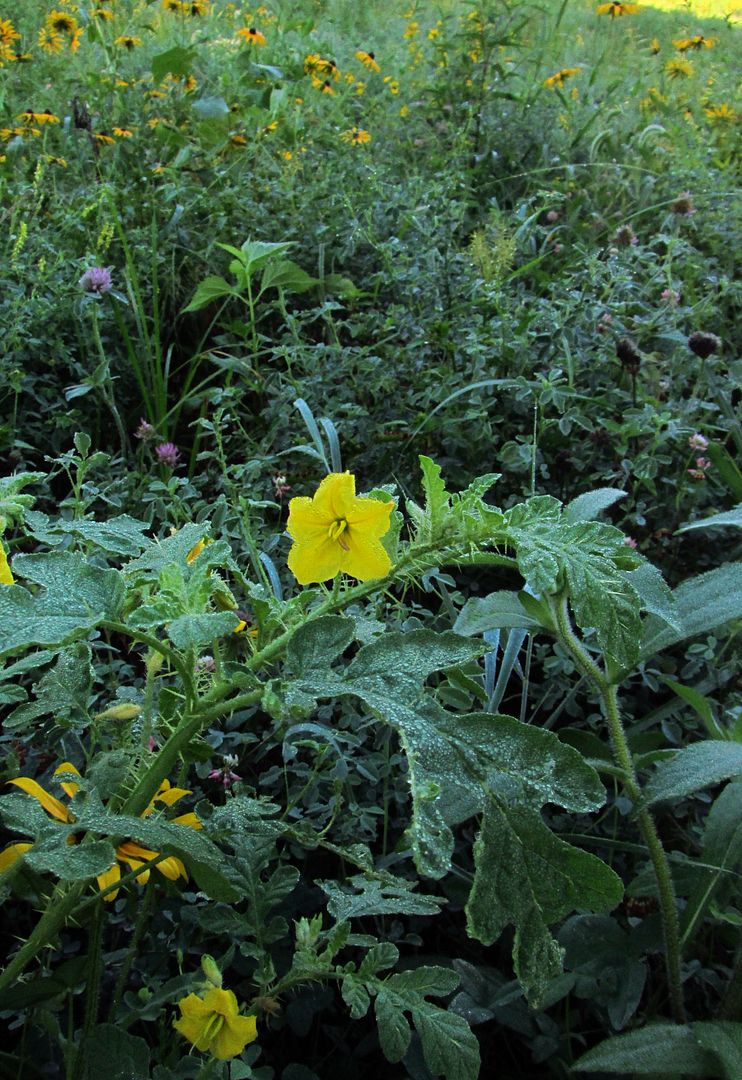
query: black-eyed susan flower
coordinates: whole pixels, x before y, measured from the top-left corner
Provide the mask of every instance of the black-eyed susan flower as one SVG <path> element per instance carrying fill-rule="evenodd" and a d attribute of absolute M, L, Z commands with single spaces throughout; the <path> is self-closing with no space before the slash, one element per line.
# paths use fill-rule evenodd
<path fill-rule="evenodd" d="M 193 17 L 200 17 L 207 14 L 210 6 L 210 0 L 183 0 L 182 6 L 184 13 Z"/>
<path fill-rule="evenodd" d="M 349 472 L 328 474 L 313 497 L 297 497 L 290 500 L 287 530 L 294 542 L 288 556 L 288 567 L 301 585 L 325 581 L 345 572 L 363 582 L 387 576 L 392 564 L 388 554 L 381 543 L 381 538 L 388 532 L 394 502 L 357 497 L 355 493 L 355 477 Z"/>
<path fill-rule="evenodd" d="M 612 0 L 612 2 L 602 4 L 597 7 L 597 14 L 607 14 L 612 18 L 619 17 L 636 13 L 639 9 L 639 5 L 634 3 L 618 2 L 618 0 Z"/>
<path fill-rule="evenodd" d="M 98 7 L 92 10 L 92 16 L 102 21 L 112 21 L 113 17 L 113 12 L 107 8 Z"/>
<path fill-rule="evenodd" d="M 553 75 L 544 80 L 544 86 L 551 88 L 558 86 L 562 86 L 566 80 L 578 74 L 582 70 L 578 67 L 561 69 Z"/>
<path fill-rule="evenodd" d="M 114 40 L 114 45 L 124 48 L 130 51 L 142 44 L 142 40 L 138 37 L 135 36 L 121 35 Z"/>
<path fill-rule="evenodd" d="M 371 135 L 367 130 L 354 127 L 341 133 L 340 139 L 348 144 L 357 145 L 362 145 L 370 143 L 371 139 Z"/>
<path fill-rule="evenodd" d="M 115 144 L 115 139 L 106 132 L 95 132 L 92 138 L 100 145 L 111 145 Z"/>
<path fill-rule="evenodd" d="M 254 27 L 244 27 L 236 32 L 236 36 L 242 38 L 246 44 L 258 46 L 266 46 L 266 37 L 261 31 Z"/>
<path fill-rule="evenodd" d="M 65 47 L 65 40 L 63 36 L 50 30 L 47 26 L 43 26 L 39 29 L 38 36 L 38 46 L 45 52 L 49 54 L 56 54 L 62 52 Z"/>
<path fill-rule="evenodd" d="M 737 122 L 737 112 L 726 103 L 719 105 L 711 105 L 703 109 L 705 114 L 712 123 L 718 123 L 722 124 L 726 123 L 733 124 Z"/>
<path fill-rule="evenodd" d="M 674 57 L 667 62 L 665 66 L 665 70 L 669 78 L 673 79 L 681 77 L 689 77 L 693 75 L 694 69 L 691 62 L 681 57 Z"/>
<path fill-rule="evenodd" d="M 661 45 L 658 38 L 654 37 L 650 44 L 650 51 L 652 55 L 657 55 L 661 50 Z"/>
<path fill-rule="evenodd" d="M 246 1046 L 257 1038 L 256 1018 L 252 1016 L 240 1016 L 238 1003 L 233 992 L 214 986 L 201 997 L 193 993 L 177 1002 L 182 1016 L 174 1022 L 175 1029 L 189 1041 L 194 1047 L 202 1052 L 209 1053 L 218 1060 L 224 1061 L 240 1055 Z"/>
<path fill-rule="evenodd" d="M 71 37 L 78 30 L 78 24 L 76 18 L 69 13 L 55 10 L 48 14 L 44 20 L 45 24 L 52 32 L 57 33 L 64 34 Z"/>
<path fill-rule="evenodd" d="M 138 870 L 147 862 L 158 857 L 159 853 L 145 848 L 133 841 L 127 840 L 118 845 L 115 852 L 115 861 L 109 869 L 96 877 L 100 890 L 107 889 L 121 879 L 120 862 L 133 870 Z M 73 824 L 76 820 L 69 807 L 48 792 L 36 781 L 27 777 L 19 777 L 8 782 L 34 798 L 51 817 L 63 824 Z M 164 780 L 157 792 L 140 816 L 147 817 L 157 809 L 157 802 L 169 808 L 189 794 L 189 790 L 171 787 L 169 780 Z M 171 856 L 157 862 L 156 869 L 172 882 L 181 877 L 188 881 L 188 874 L 181 860 Z M 8 845 L 0 855 L 0 872 L 7 869 L 34 845 L 24 842 Z M 203 828 L 195 813 L 191 812 L 174 818 L 173 823 L 197 829 Z M 81 776 L 76 767 L 69 762 L 63 762 L 54 772 L 54 777 L 62 775 Z M 72 799 L 80 787 L 74 780 L 60 780 L 59 784 L 66 796 Z M 149 880 L 150 870 L 144 867 L 134 880 L 144 885 Z M 103 899 L 111 902 L 118 894 L 119 889 L 113 889 Z M 68 842 L 75 843 L 71 836 Z"/>
<path fill-rule="evenodd" d="M 176 13 L 182 13 L 182 7 L 181 0 L 162 0 L 162 6 L 165 11 Z"/>
<path fill-rule="evenodd" d="M 29 109 L 18 115 L 17 118 L 25 126 L 43 125 L 48 123 L 55 124 L 61 123 L 58 117 L 49 110 L 42 112 L 36 112 Z"/>
<path fill-rule="evenodd" d="M 124 139 L 128 139 L 133 137 L 134 133 L 131 129 L 126 128 L 122 127 L 114 126 L 112 129 L 112 133 L 114 137 Z"/>
<path fill-rule="evenodd" d="M 380 67 L 375 57 L 374 53 L 370 51 L 358 50 L 355 54 L 356 58 L 367 68 L 372 71 L 378 73 L 380 72 Z"/>
<path fill-rule="evenodd" d="M 673 40 L 673 44 L 675 48 L 682 52 L 693 50 L 699 50 L 703 48 L 711 48 L 715 45 L 715 40 L 711 38 L 706 38 L 701 34 L 697 34 L 690 38 Z"/>
<path fill-rule="evenodd" d="M 13 23 L 10 19 L 0 19 L 0 44 L 5 45 L 12 45 L 13 42 L 19 40 L 21 36 L 19 32 L 15 30 Z"/>

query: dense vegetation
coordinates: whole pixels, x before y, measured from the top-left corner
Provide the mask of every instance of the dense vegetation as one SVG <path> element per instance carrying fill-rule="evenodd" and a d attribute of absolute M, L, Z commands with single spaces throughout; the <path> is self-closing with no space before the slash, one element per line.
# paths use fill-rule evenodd
<path fill-rule="evenodd" d="M 742 473 L 740 307 L 739 5 L 708 0 L 645 5 L 558 0 L 278 1 L 251 9 L 221 0 L 6 0 L 0 6 L 0 203 L 5 249 L 0 275 L 0 667 L 3 948 L 0 1007 L 11 1034 L 0 1052 L 0 1079 L 282 1080 L 515 1077 L 742 1076 L 742 683 L 740 676 Z"/>

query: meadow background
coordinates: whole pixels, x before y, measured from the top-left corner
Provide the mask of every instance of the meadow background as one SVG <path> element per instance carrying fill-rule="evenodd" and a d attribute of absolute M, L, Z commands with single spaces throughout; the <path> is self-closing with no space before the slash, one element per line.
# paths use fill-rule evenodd
<path fill-rule="evenodd" d="M 221 0 L 38 0 L 0 3 L 0 472 L 1 589 L 46 548 L 99 569 L 144 551 L 142 534 L 181 542 L 180 563 L 213 558 L 186 603 L 239 622 L 241 636 L 211 650 L 208 637 L 177 643 L 206 698 L 225 667 L 311 609 L 287 568 L 289 500 L 314 493 L 326 473 L 353 472 L 360 491 L 433 505 L 435 486 L 417 457 L 435 459 L 453 492 L 497 471 L 497 503 L 506 512 L 539 495 L 566 503 L 593 489 L 615 489 L 601 511 L 624 534 L 627 556 L 651 560 L 672 588 L 739 558 L 741 395 L 740 5 L 733 0 L 597 4 L 574 0 L 391 3 L 302 0 L 250 7 Z M 463 1079 L 481 1075 L 568 1077 L 581 1054 L 607 1037 L 670 1018 L 673 1003 L 662 976 L 661 902 L 601 730 L 601 708 L 577 653 L 531 632 L 539 621 L 461 620 L 464 607 L 514 583 L 497 564 L 468 572 L 439 563 L 357 609 L 359 643 L 368 647 L 382 631 L 478 634 L 490 652 L 436 683 L 438 698 L 455 713 L 486 706 L 556 734 L 603 773 L 610 797 L 597 818 L 549 808 L 549 827 L 599 851 L 630 889 L 611 917 L 573 896 L 575 915 L 557 920 L 565 970 L 531 992 L 511 963 L 512 930 L 483 945 L 465 933 L 475 826 L 459 824 L 453 867 L 437 880 L 422 875 L 420 903 L 392 891 L 354 907 L 339 887 L 371 866 L 352 846 L 364 844 L 377 870 L 416 880 L 405 839 L 411 798 L 405 751 L 358 706 L 322 704 L 310 720 L 264 697 L 207 729 L 169 775 L 175 787 L 223 811 L 233 799 L 278 808 L 288 834 L 264 826 L 242 915 L 214 912 L 194 886 L 147 887 L 146 917 L 137 918 L 137 885 L 106 905 L 107 933 L 67 925 L 55 951 L 35 954 L 44 987 L 0 990 L 15 1046 L 0 1055 L 0 1077 L 94 1076 L 111 1038 L 133 1075 L 310 1080 L 344 1075 Z M 35 777 L 48 788 L 61 762 L 95 773 L 104 802 L 134 760 L 168 743 L 176 702 L 165 688 L 152 725 L 140 727 L 160 670 L 125 648 L 121 618 L 91 662 L 83 644 L 31 634 L 24 643 L 64 648 L 15 660 L 16 646 L 1 647 L 2 778 Z M 659 814 L 682 912 L 688 1025 L 720 1020 L 736 1049 L 720 1062 L 700 1027 L 672 1059 L 587 1059 L 588 1075 L 740 1075 L 739 816 L 727 791 L 723 854 L 705 832 L 713 797 L 701 784 L 671 791 Z M 636 768 L 650 770 L 700 738 L 737 749 L 742 738 L 737 577 L 715 592 L 716 611 L 658 659 L 645 655 L 623 691 Z M 412 997 L 413 1041 L 379 1039 L 360 990 L 327 965 L 343 950 L 389 946 L 368 978 L 404 959 L 395 980 L 435 962 L 440 981 L 398 984 L 397 992 L 437 994 L 437 1012 Z M 192 1052 L 171 1031 L 177 1001 L 222 984 L 203 958 L 212 955 L 258 1028 L 229 1062 Z M 29 936 L 50 882 L 33 862 L 20 868 L 3 857 L 7 955 Z M 353 928 L 327 942 L 316 881 L 332 881 L 333 916 Z M 144 650 L 182 609 L 175 606 L 140 624 Z M 707 769 L 708 785 L 742 772 L 738 759 Z M 32 793 L 8 795 L 8 843 L 23 831 L 12 807 Z M 182 588 L 166 573 L 135 604 Z M 216 568 L 230 587 L 214 593 Z M 697 527 L 723 513 L 722 528 Z"/>

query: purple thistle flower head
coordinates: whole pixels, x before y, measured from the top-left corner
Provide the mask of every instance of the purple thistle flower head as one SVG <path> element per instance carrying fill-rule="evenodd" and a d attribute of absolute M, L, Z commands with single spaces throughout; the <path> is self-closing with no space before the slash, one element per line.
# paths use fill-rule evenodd
<path fill-rule="evenodd" d="M 102 295 L 112 290 L 113 285 L 111 273 L 109 269 L 105 267 L 91 267 L 83 274 L 78 283 L 80 288 L 85 292 Z"/>
<path fill-rule="evenodd" d="M 180 453 L 177 447 L 171 442 L 166 442 L 156 446 L 155 453 L 160 462 L 172 468 L 176 467 L 179 461 Z"/>

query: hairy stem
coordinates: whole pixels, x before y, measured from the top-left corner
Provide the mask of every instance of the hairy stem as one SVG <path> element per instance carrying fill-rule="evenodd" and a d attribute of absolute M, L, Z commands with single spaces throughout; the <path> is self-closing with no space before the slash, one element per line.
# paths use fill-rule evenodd
<path fill-rule="evenodd" d="M 599 693 L 609 729 L 614 758 L 621 770 L 624 788 L 634 804 L 638 826 L 650 857 L 657 883 L 664 937 L 667 977 L 674 1018 L 677 1023 L 685 1023 L 685 1017 L 680 962 L 681 956 L 676 897 L 668 860 L 651 813 L 643 805 L 643 795 L 620 714 L 617 688 L 588 654 L 572 629 L 567 598 L 565 596 L 551 604 L 562 645 L 569 651 L 579 670 L 591 680 Z"/>

